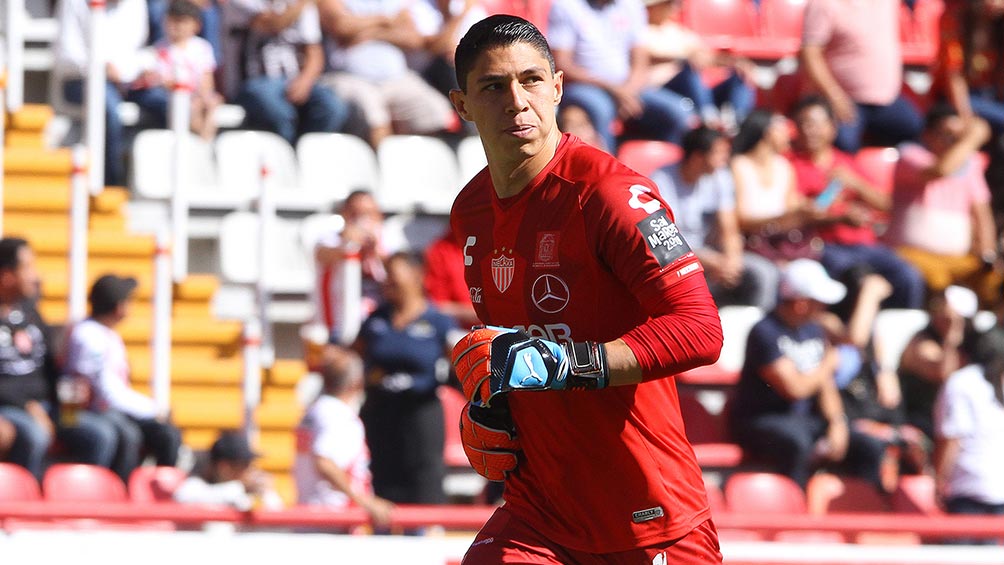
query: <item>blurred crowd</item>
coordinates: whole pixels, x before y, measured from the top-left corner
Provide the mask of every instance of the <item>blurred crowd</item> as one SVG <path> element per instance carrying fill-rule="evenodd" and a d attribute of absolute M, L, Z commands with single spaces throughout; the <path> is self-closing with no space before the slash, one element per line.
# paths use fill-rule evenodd
<path fill-rule="evenodd" d="M 704 270 L 718 305 L 756 305 L 766 316 L 750 333 L 743 369 L 729 407 L 736 439 L 756 461 L 805 484 L 816 470 L 827 468 L 864 477 L 888 493 L 901 473 L 932 473 L 948 511 L 1004 514 L 1004 333 L 1004 63 L 1004 1 L 946 0 L 930 91 L 921 97 L 904 87 L 898 0 L 807 0 L 792 105 L 777 104 L 753 82 L 757 63 L 711 46 L 688 26 L 682 0 L 109 0 L 110 35 L 106 182 L 122 185 L 123 131 L 113 107 L 120 99 L 134 100 L 154 125 L 164 126 L 169 90 L 180 85 L 193 90 L 192 129 L 213 136 L 212 109 L 224 100 L 246 109 L 246 127 L 272 130 L 292 142 L 306 131 L 350 132 L 377 146 L 387 135 L 462 133 L 465 128 L 450 105 L 453 46 L 471 23 L 488 13 L 517 13 L 536 23 L 547 36 L 566 84 L 559 111 L 562 128 L 615 155 L 628 140 L 647 139 L 676 144 L 683 150 L 679 161 L 650 172 Z M 394 503 L 445 503 L 443 447 L 445 425 L 438 388 L 451 385 L 447 353 L 461 331 L 477 323 L 470 301 L 479 299 L 463 281 L 463 243 L 447 232 L 427 248 L 414 250 L 382 233 L 383 216 L 372 194 L 358 190 L 340 205 L 344 227 L 318 243 L 318 318 L 334 339 L 309 361 L 324 383 L 297 430 L 296 476 L 300 503 L 364 507 L 380 528 Z M 114 328 L 136 283 L 114 277 L 99 280 L 91 294 L 92 316 L 66 333 L 61 351 L 44 347 L 43 326 L 30 304 L 37 286 L 27 245 L 3 239 L 0 252 L 0 455 L 39 474 L 53 438 L 59 438 L 67 457 L 109 467 L 125 478 L 145 453 L 161 465 L 174 465 L 180 439 L 167 414 L 130 388 Z M 66 100 L 81 100 L 87 1 L 61 0 L 57 64 Z M 207 485 L 237 482 L 239 493 L 268 491 L 249 447 L 225 435 L 201 481 Z M 884 309 L 924 310 L 931 322 L 912 338 L 895 364 L 884 363 L 873 322 Z M 361 307 L 338 304 L 338 275 L 350 259 L 358 259 L 363 281 Z M 860 159 L 863 147 L 894 147 L 899 156 L 886 179 Z M 344 340 L 345 316 L 357 316 L 358 334 Z M 979 312 L 990 312 L 992 330 L 972 323 Z M 225 455 L 239 462 L 238 469 L 215 465 Z"/>

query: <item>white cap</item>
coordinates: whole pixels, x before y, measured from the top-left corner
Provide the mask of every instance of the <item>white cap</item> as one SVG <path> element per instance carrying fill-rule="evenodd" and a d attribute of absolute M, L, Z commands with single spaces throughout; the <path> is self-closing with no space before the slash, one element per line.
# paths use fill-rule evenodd
<path fill-rule="evenodd" d="M 846 287 L 841 283 L 831 278 L 820 263 L 809 259 L 798 259 L 789 263 L 782 272 L 779 288 L 779 294 L 782 299 L 792 299 L 805 298 L 812 299 L 825 304 L 835 304 L 841 301 L 846 294 Z"/>
<path fill-rule="evenodd" d="M 964 318 L 971 318 L 978 312 L 978 298 L 974 291 L 964 287 L 955 285 L 950 285 L 944 291 L 945 299 L 950 308 L 956 313 Z"/>

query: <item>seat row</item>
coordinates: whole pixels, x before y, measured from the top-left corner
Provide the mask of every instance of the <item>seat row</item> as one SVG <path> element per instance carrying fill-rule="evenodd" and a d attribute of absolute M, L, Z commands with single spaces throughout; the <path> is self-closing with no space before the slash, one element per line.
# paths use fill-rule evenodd
<path fill-rule="evenodd" d="M 185 472 L 178 468 L 145 466 L 136 468 L 129 478 L 128 485 L 107 468 L 84 464 L 56 463 L 47 469 L 40 484 L 25 468 L 14 464 L 0 462 L 0 502 L 27 502 L 43 500 L 56 502 L 93 503 L 131 501 L 141 503 L 159 502 L 171 500 L 171 493 L 186 477 Z"/>
<path fill-rule="evenodd" d="M 246 209 L 260 196 L 263 186 L 267 187 L 279 210 L 304 211 L 328 210 L 355 189 L 370 190 L 375 194 L 382 209 L 388 213 L 424 212 L 430 214 L 447 214 L 460 188 L 487 163 L 479 138 L 473 137 L 462 139 L 455 150 L 442 139 L 428 136 L 394 135 L 384 140 L 376 151 L 358 137 L 340 133 L 315 133 L 302 135 L 295 148 L 276 134 L 261 131 L 232 130 L 223 132 L 211 143 L 189 133 L 183 144 L 179 175 L 190 208 L 224 211 Z M 170 130 L 139 131 L 133 145 L 131 184 L 136 195 L 147 200 L 168 199 L 174 193 L 174 135 Z"/>

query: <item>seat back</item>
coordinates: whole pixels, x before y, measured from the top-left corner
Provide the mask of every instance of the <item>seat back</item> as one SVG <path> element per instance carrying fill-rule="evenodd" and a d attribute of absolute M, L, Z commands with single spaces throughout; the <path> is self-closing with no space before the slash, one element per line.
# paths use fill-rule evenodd
<path fill-rule="evenodd" d="M 219 254 L 221 274 L 226 281 L 239 284 L 256 284 L 262 272 L 266 273 L 266 287 L 274 292 L 287 293 L 309 293 L 314 286 L 314 270 L 311 250 L 303 249 L 301 234 L 301 227 L 299 221 L 280 218 L 272 218 L 266 243 L 265 257 L 266 263 L 264 271 L 260 267 L 261 257 L 258 249 L 259 219 L 257 214 L 246 212 L 233 212 L 226 215 L 220 223 Z"/>
<path fill-rule="evenodd" d="M 187 477 L 184 471 L 176 467 L 158 466 L 139 466 L 130 475 L 128 483 L 128 490 L 130 501 L 141 503 L 147 503 L 168 502 L 173 500 L 173 493 Z"/>
<path fill-rule="evenodd" d="M 42 491 L 45 500 L 67 502 L 95 503 L 100 502 L 128 502 L 126 486 L 118 476 L 106 468 L 94 465 L 65 463 L 52 465 L 45 473 L 42 483 Z"/>
<path fill-rule="evenodd" d="M 744 362 L 747 340 L 752 327 L 763 318 L 765 314 L 760 308 L 753 306 L 725 306 L 719 309 L 724 336 L 722 350 L 717 364 L 727 371 L 741 371 Z"/>
<path fill-rule="evenodd" d="M 299 169 L 299 177 L 304 190 L 317 195 L 324 210 L 330 210 L 332 205 L 343 200 L 353 191 L 359 189 L 373 191 L 378 188 L 378 167 L 375 152 L 367 143 L 357 136 L 338 133 L 307 133 L 300 137 L 296 146 L 296 153 Z"/>
<path fill-rule="evenodd" d="M 136 195 L 149 199 L 166 199 L 172 197 L 174 172 L 173 161 L 175 138 L 173 131 L 161 129 L 147 129 L 139 132 L 135 137 L 132 148 L 131 185 Z M 214 192 L 219 190 L 212 146 L 200 137 L 188 132 L 183 147 L 182 185 L 190 194 L 202 194 L 207 191 Z"/>
<path fill-rule="evenodd" d="M 800 42 L 802 33 L 804 10 L 807 0 L 761 0 L 761 13 L 764 26 L 764 32 L 766 36 L 772 39 L 795 40 Z"/>
<path fill-rule="evenodd" d="M 40 486 L 34 476 L 23 467 L 12 463 L 0 462 L 0 501 L 15 502 L 39 501 L 42 497 Z"/>
<path fill-rule="evenodd" d="M 294 149 L 281 137 L 274 133 L 265 131 L 233 130 L 220 133 L 215 142 L 215 148 L 220 182 L 222 190 L 229 194 L 255 198 L 259 196 L 262 184 L 262 168 L 266 168 L 270 188 L 278 195 L 283 192 L 299 191 L 298 166 Z"/>
<path fill-rule="evenodd" d="M 740 472 L 732 475 L 727 479 L 724 490 L 726 502 L 732 511 L 746 513 L 773 514 L 805 514 L 807 510 L 805 494 L 796 482 L 783 475 L 765 472 Z"/>
<path fill-rule="evenodd" d="M 470 136 L 462 139 L 457 148 L 457 155 L 459 166 L 459 173 L 461 182 L 466 183 L 487 166 L 487 160 L 483 146 L 479 136 Z"/>
<path fill-rule="evenodd" d="M 617 152 L 617 157 L 623 164 L 640 173 L 647 176 L 661 168 L 678 162 L 682 156 L 682 149 L 677 145 L 671 142 L 656 140 L 628 140 L 621 144 Z"/>
<path fill-rule="evenodd" d="M 889 511 L 890 507 L 888 502 L 875 486 L 867 481 L 858 477 L 840 476 L 830 473 L 819 473 L 810 478 L 806 490 L 807 504 L 809 513 L 816 515 L 821 515 L 834 512 L 867 512 L 876 513 Z"/>
<path fill-rule="evenodd" d="M 686 24 L 694 31 L 710 43 L 717 46 L 727 46 L 731 38 L 751 38 L 759 35 L 759 18 L 753 3 L 746 0 L 686 0 L 683 16 Z"/>
<path fill-rule="evenodd" d="M 411 135 L 390 135 L 382 141 L 377 151 L 377 157 L 380 173 L 380 188 L 376 197 L 382 210 L 389 213 L 398 213 L 421 211 L 432 214 L 448 214 L 461 185 L 456 154 L 443 140 L 434 137 Z"/>
<path fill-rule="evenodd" d="M 935 480 L 931 475 L 902 475 L 899 480 L 896 489 L 891 496 L 891 507 L 894 512 L 903 513 L 918 513 L 928 515 L 938 515 L 943 514 L 937 503 Z"/>

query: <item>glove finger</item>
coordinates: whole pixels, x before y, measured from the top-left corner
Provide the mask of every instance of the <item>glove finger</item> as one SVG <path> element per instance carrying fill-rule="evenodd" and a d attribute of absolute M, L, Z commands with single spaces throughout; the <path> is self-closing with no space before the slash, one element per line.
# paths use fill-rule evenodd
<path fill-rule="evenodd" d="M 481 449 L 501 449 L 513 451 L 521 450 L 520 444 L 515 435 L 506 429 L 489 426 L 472 419 L 469 409 L 462 411 L 460 425 L 461 439 L 464 445 L 469 445 Z"/>
<path fill-rule="evenodd" d="M 475 330 L 460 340 L 453 349 L 452 359 L 456 374 L 462 385 L 466 398 L 472 401 L 487 400 L 490 396 L 490 381 L 491 369 L 490 365 L 491 349 L 491 338 L 494 334 L 489 335 L 485 330 Z"/>
<path fill-rule="evenodd" d="M 488 480 L 497 481 L 501 481 L 505 480 L 507 474 L 515 469 L 518 463 L 516 454 L 512 452 L 483 450 L 472 447 L 465 444 L 464 449 L 472 468 L 480 475 Z"/>

